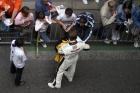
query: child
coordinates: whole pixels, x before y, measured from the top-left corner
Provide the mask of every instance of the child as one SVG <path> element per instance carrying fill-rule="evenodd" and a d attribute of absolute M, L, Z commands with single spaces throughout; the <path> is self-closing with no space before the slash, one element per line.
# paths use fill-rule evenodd
<path fill-rule="evenodd" d="M 68 43 L 64 45 L 60 48 L 58 49 L 58 53 L 61 54 L 63 54 L 63 56 L 60 61 L 59 64 L 59 65 L 56 72 L 56 76 L 53 82 L 52 83 L 48 83 L 48 86 L 51 88 L 61 88 L 61 83 L 63 75 L 64 74 L 67 78 L 70 81 L 68 82 L 72 82 L 75 71 L 76 66 L 79 55 L 79 52 L 84 49 L 88 49 L 90 48 L 89 45 L 86 44 L 82 41 L 79 42 L 75 39 L 77 39 L 77 34 L 75 29 L 73 27 L 68 33 Z M 67 72 L 66 70 L 67 68 Z"/>
<path fill-rule="evenodd" d="M 48 46 L 46 45 L 49 41 L 50 43 L 50 40 L 46 34 L 46 31 L 50 23 L 51 24 L 51 22 L 49 22 L 47 18 L 49 17 L 46 16 L 45 18 L 45 13 L 43 12 L 38 12 L 37 17 L 37 19 L 35 23 L 35 31 L 39 31 L 40 35 L 43 40 L 43 42 L 41 42 L 42 46 L 45 48 Z"/>
<path fill-rule="evenodd" d="M 62 35 L 63 38 L 66 38 L 66 35 L 69 30 L 73 27 L 76 20 L 76 15 L 72 12 L 74 11 L 70 8 L 66 8 L 65 13 L 62 13 L 57 16 L 56 21 L 58 23 L 62 26 L 63 30 Z"/>
<path fill-rule="evenodd" d="M 24 43 L 23 39 L 16 39 L 18 40 L 13 40 L 11 44 L 11 50 L 10 61 L 12 61 L 11 64 L 11 68 L 10 72 L 13 74 L 16 73 L 15 84 L 15 86 L 21 86 L 25 84 L 25 81 L 21 81 L 21 79 L 22 73 L 25 65 L 25 61 L 27 60 L 25 53 L 26 55 L 25 51 L 22 46 L 24 45 Z"/>
<path fill-rule="evenodd" d="M 26 6 L 24 6 L 18 14 L 15 19 L 15 26 L 16 24 L 19 28 L 24 29 L 20 35 L 22 36 L 26 33 L 28 32 L 26 31 L 25 30 L 24 28 L 29 29 L 33 28 L 32 27 L 32 25 L 34 18 L 33 13 L 31 13 L 29 8 Z"/>

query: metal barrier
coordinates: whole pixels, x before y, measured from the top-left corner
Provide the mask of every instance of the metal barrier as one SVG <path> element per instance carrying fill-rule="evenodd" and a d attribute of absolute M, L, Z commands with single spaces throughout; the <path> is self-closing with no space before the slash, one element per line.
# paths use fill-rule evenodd
<path fill-rule="evenodd" d="M 24 43 L 27 44 L 31 44 L 33 40 L 32 37 L 33 39 L 33 29 L 22 29 L 23 31 L 26 30 L 27 30 L 26 34 L 24 36 L 20 37 L 21 31 L 21 28 L 13 28 L 15 29 L 11 29 L 9 32 L 1 31 L 0 32 L 0 38 L 2 38 L 2 41 L 1 39 L 0 44 L 10 44 L 13 39 L 20 38 L 24 38 L 26 42 Z M 51 41 L 51 42 L 55 42 L 61 38 L 62 31 L 62 27 L 58 24 L 57 23 L 53 23 L 51 26 L 51 31 L 49 35 L 48 35 Z M 95 28 L 97 33 L 96 35 L 92 35 L 88 41 L 89 42 L 102 42 L 105 40 L 101 38 L 102 36 L 102 34 L 100 34 L 104 32 L 104 29 L 101 29 L 100 25 L 97 21 L 95 24 L 95 27 L 93 28 Z M 134 42 L 134 34 L 133 36 L 130 30 L 127 34 L 125 31 L 117 31 L 121 33 L 117 34 L 120 35 L 120 39 L 118 41 L 116 37 L 116 39 L 117 41 L 122 42 Z M 116 25 L 116 24 L 115 22 L 112 26 L 111 24 L 111 27 L 114 31 L 114 29 Z M 99 39 L 99 33 L 101 37 Z M 36 41 L 35 39 L 34 41 Z M 112 39 L 111 40 L 112 42 Z"/>
<path fill-rule="evenodd" d="M 115 30 L 116 24 L 118 23 L 114 23 L 111 25 L 110 26 L 112 30 L 111 34 L 115 35 L 114 34 L 117 36 L 113 36 L 115 37 L 113 39 L 118 41 L 121 42 L 134 42 L 134 37 L 135 37 L 131 32 L 131 28 L 133 27 L 131 27 L 127 33 L 126 31 L 127 29 L 122 30 L 124 31 L 120 31 L 121 25 L 119 29 L 118 27 L 119 30 Z M 95 28 L 92 35 L 88 41 L 89 42 L 102 42 L 105 40 L 101 37 L 103 37 L 104 29 L 101 27 L 99 22 L 96 22 L 95 25 L 94 29 Z M 52 24 L 50 36 L 49 35 L 51 42 L 54 42 L 60 39 L 61 38 L 62 28 L 60 25 L 55 23 L 56 24 Z M 120 37 L 118 40 L 118 35 Z M 96 32 L 96 35 L 93 33 Z M 110 41 L 113 41 L 111 38 Z M 99 39 L 99 35 L 100 33 L 100 37 Z M 115 38 L 116 37 L 116 40 Z"/>
<path fill-rule="evenodd" d="M 14 39 L 20 38 L 24 38 L 25 42 L 25 44 L 31 44 L 32 42 L 32 35 L 33 29 L 26 29 L 16 28 L 12 28 L 14 29 L 10 29 L 8 32 L 4 31 L 0 31 L 0 37 L 1 39 L 0 44 L 11 44 L 11 41 Z"/>

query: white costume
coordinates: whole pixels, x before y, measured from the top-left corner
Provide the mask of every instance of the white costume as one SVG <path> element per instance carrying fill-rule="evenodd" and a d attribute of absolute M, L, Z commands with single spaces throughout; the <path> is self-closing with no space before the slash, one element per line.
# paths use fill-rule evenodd
<path fill-rule="evenodd" d="M 23 68 L 25 65 L 25 60 L 27 60 L 26 56 L 24 52 L 23 47 L 15 47 L 14 49 L 13 58 L 13 62 L 16 68 Z"/>
<path fill-rule="evenodd" d="M 78 41 L 75 41 L 71 42 L 73 41 L 69 42 L 70 43 L 66 44 L 59 49 L 58 48 L 58 53 L 60 54 L 64 54 L 64 55 L 60 61 L 56 72 L 56 76 L 53 82 L 54 83 L 48 83 L 48 86 L 52 88 L 61 88 L 61 83 L 63 74 L 65 75 L 70 82 L 74 79 L 73 78 L 75 71 L 76 66 L 79 55 L 79 52 L 84 49 L 88 49 L 90 48 L 89 45 L 86 44 L 82 41 L 76 42 Z M 64 71 L 67 69 L 68 69 L 68 71 Z"/>

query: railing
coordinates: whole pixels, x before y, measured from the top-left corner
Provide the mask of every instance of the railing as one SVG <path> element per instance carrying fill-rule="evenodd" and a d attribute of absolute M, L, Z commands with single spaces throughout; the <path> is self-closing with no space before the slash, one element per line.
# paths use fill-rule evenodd
<path fill-rule="evenodd" d="M 1 39 L 0 44 L 10 44 L 13 39 L 19 38 L 23 38 L 25 39 L 25 43 L 27 44 L 31 44 L 34 40 L 35 41 L 37 40 L 33 39 L 33 29 L 24 29 L 22 30 L 27 30 L 26 34 L 22 36 L 19 35 L 22 33 L 20 28 L 13 28 L 15 29 L 11 29 L 9 32 L 1 31 L 0 32 L 0 38 L 2 38 L 2 41 Z M 50 32 L 49 37 L 51 41 L 51 42 L 55 42 L 61 38 L 61 32 L 62 34 L 61 26 L 59 24 L 55 23 L 54 22 L 51 26 L 51 34 Z M 100 28 L 100 24 L 97 22 L 96 21 L 95 25 L 94 29 L 95 28 L 97 33 L 96 35 L 92 35 L 88 41 L 91 42 L 102 42 L 105 40 L 101 38 L 99 38 L 99 35 L 98 37 L 99 33 L 100 31 L 100 35 L 102 38 L 101 29 L 103 33 L 104 31 L 105 30 Z M 120 35 L 120 39 L 116 41 L 123 42 L 134 42 L 134 34 L 133 36 L 130 30 L 127 34 L 125 31 L 117 31 L 121 33 L 117 35 Z M 116 23 L 112 24 L 114 25 L 112 25 L 111 24 L 113 31 L 116 25 Z M 111 40 L 112 42 L 112 39 Z"/>

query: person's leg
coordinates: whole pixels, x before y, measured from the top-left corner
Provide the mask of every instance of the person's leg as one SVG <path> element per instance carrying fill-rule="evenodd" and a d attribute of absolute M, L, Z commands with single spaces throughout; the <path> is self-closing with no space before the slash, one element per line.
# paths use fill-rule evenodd
<path fill-rule="evenodd" d="M 109 26 L 104 26 L 103 31 L 103 36 L 105 37 L 105 41 L 103 41 L 107 44 L 110 44 L 111 36 L 112 29 L 111 31 L 112 28 L 111 25 L 107 25 Z"/>
<path fill-rule="evenodd" d="M 65 71 L 69 66 L 65 61 L 65 59 L 66 58 L 62 57 L 61 61 L 60 61 L 58 66 L 57 69 L 55 78 L 53 82 L 52 83 L 48 83 L 48 86 L 51 88 L 61 88 L 61 83 L 63 75 Z"/>
<path fill-rule="evenodd" d="M 68 71 L 65 71 L 64 74 L 67 78 L 69 81 L 70 82 L 72 82 L 75 71 L 77 62 L 76 60 L 68 69 Z"/>
<path fill-rule="evenodd" d="M 50 40 L 46 34 L 46 32 L 40 32 L 40 35 L 44 42 L 44 43 L 48 44 L 46 43 L 50 42 Z"/>
<path fill-rule="evenodd" d="M 131 30 L 132 35 L 133 33 L 134 41 L 134 47 L 136 47 L 136 48 L 140 46 L 138 42 L 139 37 L 140 33 L 138 29 L 134 26 Z"/>
<path fill-rule="evenodd" d="M 22 74 L 24 68 L 17 68 L 16 72 L 15 85 L 18 86 L 21 84 L 21 80 L 20 82 Z"/>
<path fill-rule="evenodd" d="M 84 29 L 83 40 L 83 41 L 87 42 L 87 40 L 91 37 L 93 30 L 93 28 L 90 28 L 88 27 Z"/>
<path fill-rule="evenodd" d="M 48 35 L 51 33 L 51 25 L 49 25 L 46 32 Z"/>
<path fill-rule="evenodd" d="M 10 73 L 15 74 L 16 72 L 16 68 L 13 62 L 11 62 Z"/>

